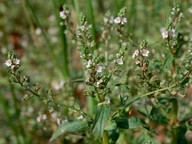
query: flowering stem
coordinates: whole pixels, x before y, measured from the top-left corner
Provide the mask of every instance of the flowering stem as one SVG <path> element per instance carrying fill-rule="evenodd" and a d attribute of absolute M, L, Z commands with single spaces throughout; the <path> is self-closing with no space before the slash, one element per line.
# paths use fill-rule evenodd
<path fill-rule="evenodd" d="M 89 20 L 92 25 L 92 30 L 93 38 L 95 42 L 95 48 L 99 47 L 98 46 L 96 40 L 96 29 L 94 17 L 93 11 L 92 0 L 87 0 L 87 8 Z"/>
<path fill-rule="evenodd" d="M 55 15 L 58 27 L 59 27 L 59 33 L 62 45 L 63 55 L 63 72 L 62 72 L 65 79 L 68 79 L 69 78 L 69 74 L 68 59 L 68 55 L 67 46 L 67 42 L 65 33 L 66 27 L 63 23 L 63 25 L 60 25 L 61 21 L 61 18 L 59 16 L 59 11 L 57 11 L 57 4 L 56 0 L 54 0 L 52 1 L 55 8 L 54 7 L 55 13 Z"/>

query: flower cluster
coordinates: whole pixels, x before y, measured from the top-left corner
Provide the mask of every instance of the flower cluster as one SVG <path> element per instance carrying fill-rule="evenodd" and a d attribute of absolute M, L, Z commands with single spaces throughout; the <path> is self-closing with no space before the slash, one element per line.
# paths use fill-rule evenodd
<path fill-rule="evenodd" d="M 164 28 L 161 28 L 160 32 L 161 30 L 161 34 L 163 39 L 174 38 L 176 37 L 176 32 L 175 28 L 168 29 L 168 30 Z"/>
<path fill-rule="evenodd" d="M 127 24 L 127 18 L 125 17 L 118 17 L 120 16 L 116 17 L 114 20 L 114 23 L 124 25 L 126 22 Z"/>
<path fill-rule="evenodd" d="M 138 49 L 136 50 L 135 50 L 132 56 L 133 60 L 134 59 L 139 55 L 144 57 L 148 57 L 150 52 L 149 50 L 145 49 Z"/>
<path fill-rule="evenodd" d="M 59 14 L 60 16 L 63 20 L 67 20 L 69 18 L 70 14 L 70 12 L 68 8 L 64 7 L 63 8 L 62 12 L 61 10 Z"/>
<path fill-rule="evenodd" d="M 5 61 L 5 64 L 6 66 L 12 68 L 10 69 L 14 69 L 17 65 L 18 67 L 20 63 L 20 60 L 16 58 L 12 58 L 14 59 L 9 59 Z"/>

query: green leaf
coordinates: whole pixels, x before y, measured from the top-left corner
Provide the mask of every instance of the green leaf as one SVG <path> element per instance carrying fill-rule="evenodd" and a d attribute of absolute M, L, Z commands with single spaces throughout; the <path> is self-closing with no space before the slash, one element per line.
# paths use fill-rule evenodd
<path fill-rule="evenodd" d="M 110 109 L 109 105 L 105 105 L 103 104 L 98 106 L 97 106 L 95 118 L 95 122 L 94 123 L 92 132 L 97 138 L 101 138 L 101 137 L 103 134 L 104 129 L 107 121 L 109 118 L 110 113 Z"/>
<path fill-rule="evenodd" d="M 85 132 L 88 128 L 88 123 L 86 121 L 82 121 L 77 120 L 73 121 L 69 121 L 59 126 L 57 130 L 53 133 L 51 138 L 50 141 L 52 141 L 56 139 L 56 138 L 64 133 L 68 133 L 81 132 Z"/>
<path fill-rule="evenodd" d="M 118 127 L 124 129 L 132 129 L 140 127 L 145 127 L 143 128 L 149 129 L 149 127 L 145 121 L 137 117 L 131 117 L 129 118 L 123 117 L 121 118 L 115 120 L 115 121 Z"/>
<path fill-rule="evenodd" d="M 174 57 L 172 55 L 168 55 L 166 58 L 165 62 L 164 63 L 164 68 L 166 69 L 170 69 L 170 68 L 172 64 L 173 59 L 174 61 Z"/>
<path fill-rule="evenodd" d="M 109 123 L 107 126 L 106 124 L 105 130 L 109 130 L 107 131 L 113 130 L 117 128 L 117 124 L 114 122 Z"/>

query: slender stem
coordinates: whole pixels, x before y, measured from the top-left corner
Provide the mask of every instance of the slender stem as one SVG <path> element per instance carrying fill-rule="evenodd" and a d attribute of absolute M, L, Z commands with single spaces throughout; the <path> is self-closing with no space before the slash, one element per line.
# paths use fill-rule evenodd
<path fill-rule="evenodd" d="M 52 3 L 53 3 L 55 15 L 58 27 L 59 27 L 59 34 L 62 45 L 63 57 L 63 75 L 65 79 L 68 79 L 69 78 L 69 74 L 68 59 L 68 52 L 67 45 L 67 41 L 65 33 L 66 27 L 64 24 L 62 25 L 59 24 L 62 22 L 60 17 L 59 16 L 58 6 L 56 2 L 56 0 L 53 0 Z"/>
<path fill-rule="evenodd" d="M 104 130 L 102 138 L 103 144 L 109 144 L 108 132 L 105 130 Z"/>
<path fill-rule="evenodd" d="M 87 6 L 89 21 L 91 22 L 92 26 L 92 30 L 93 38 L 95 42 L 95 48 L 99 47 L 98 46 L 98 43 L 96 37 L 96 30 L 95 21 L 94 17 L 93 10 L 92 0 L 87 0 Z"/>
<path fill-rule="evenodd" d="M 79 2 L 78 1 L 80 0 L 73 0 L 74 6 L 77 13 L 78 20 L 78 24 L 80 24 L 80 13 L 79 6 Z"/>
<path fill-rule="evenodd" d="M 138 100 L 153 94 L 156 93 L 168 90 L 177 86 L 177 84 L 174 84 L 174 85 L 160 89 L 147 93 L 140 96 L 135 97 L 132 101 L 127 104 L 127 107 L 131 106 L 130 105 Z"/>

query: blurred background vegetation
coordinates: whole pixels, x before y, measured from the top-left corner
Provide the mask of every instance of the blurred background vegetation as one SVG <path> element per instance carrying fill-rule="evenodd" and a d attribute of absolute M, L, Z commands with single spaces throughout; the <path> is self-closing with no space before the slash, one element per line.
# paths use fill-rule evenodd
<path fill-rule="evenodd" d="M 103 22 L 103 17 L 108 10 L 115 16 L 123 6 L 127 8 L 127 18 L 128 22 L 125 28 L 136 38 L 147 40 L 153 49 L 149 49 L 153 52 L 163 53 L 162 45 L 160 29 L 166 25 L 166 21 L 174 4 L 178 3 L 184 15 L 184 20 L 181 22 L 180 27 L 184 33 L 191 33 L 192 26 L 191 19 L 192 15 L 189 11 L 192 6 L 191 0 L 110 0 L 106 1 L 100 0 L 31 0 L 0 0 L 0 63 L 1 64 L 0 75 L 0 144 L 9 143 L 22 143 L 26 144 L 31 143 L 38 144 L 36 143 L 43 144 L 48 143 L 52 133 L 55 130 L 56 126 L 51 115 L 49 117 L 49 121 L 37 122 L 38 116 L 44 113 L 48 114 L 47 109 L 41 105 L 37 99 L 33 99 L 29 101 L 21 101 L 25 92 L 18 86 L 14 86 L 9 82 L 7 73 L 4 67 L 5 55 L 8 50 L 13 50 L 21 61 L 23 72 L 31 77 L 32 81 L 40 83 L 43 88 L 55 88 L 55 83 L 61 82 L 63 80 L 81 78 L 83 75 L 81 63 L 77 49 L 73 44 L 73 40 L 69 39 L 62 31 L 66 28 L 60 26 L 59 12 L 62 8 L 63 4 L 67 4 L 72 11 L 72 18 L 75 28 L 78 24 L 78 15 L 82 12 L 86 15 L 88 22 L 92 24 L 94 28 L 94 33 L 96 41 L 100 37 L 102 32 L 101 25 Z M 72 91 L 68 87 L 69 92 L 67 91 L 61 92 L 62 96 L 65 100 L 72 101 L 70 97 L 74 98 L 78 97 L 80 101 L 85 99 L 82 95 L 81 86 L 75 85 L 76 88 Z M 69 112 L 65 110 L 64 114 L 61 113 L 57 115 L 62 119 L 65 119 L 65 114 Z M 65 141 L 70 141 L 66 136 Z M 61 143 L 59 140 L 55 143 Z M 75 140 L 77 136 L 73 136 Z"/>

